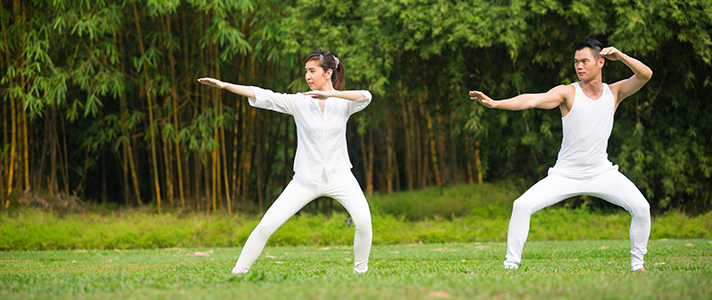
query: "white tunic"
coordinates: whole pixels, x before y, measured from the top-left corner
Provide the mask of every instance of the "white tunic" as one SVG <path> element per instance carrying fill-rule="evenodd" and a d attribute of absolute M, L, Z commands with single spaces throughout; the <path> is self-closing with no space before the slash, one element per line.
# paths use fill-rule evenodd
<path fill-rule="evenodd" d="M 553 173 L 575 178 L 592 177 L 616 167 L 607 159 L 607 143 L 612 131 L 615 109 L 615 100 L 611 91 L 607 84 L 604 84 L 604 89 L 601 97 L 594 101 L 585 95 L 578 83 L 572 83 L 576 91 L 573 105 L 570 111 L 566 116 L 562 117 L 563 133 L 562 145 L 555 166 L 549 170 L 549 174 Z"/>
<path fill-rule="evenodd" d="M 323 177 L 328 181 L 333 175 L 352 167 L 347 151 L 346 134 L 346 125 L 350 115 L 362 110 L 369 105 L 372 99 L 371 92 L 364 90 L 360 91 L 365 97 L 355 101 L 332 97 L 326 99 L 323 116 L 319 104 L 319 100 L 300 93 L 294 94 L 284 94 L 275 92 L 257 87 L 252 87 L 256 98 L 250 98 L 249 102 L 251 106 L 293 115 L 296 124 L 297 134 L 297 147 L 294 164 L 294 179 L 320 186 Z"/>

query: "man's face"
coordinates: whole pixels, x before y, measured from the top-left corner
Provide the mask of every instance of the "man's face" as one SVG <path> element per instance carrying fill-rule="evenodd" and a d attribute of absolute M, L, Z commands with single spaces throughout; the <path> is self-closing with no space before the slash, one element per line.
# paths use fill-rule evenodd
<path fill-rule="evenodd" d="M 575 52 L 574 60 L 574 64 L 579 80 L 584 81 L 595 79 L 600 73 L 601 69 L 604 65 L 605 59 L 598 55 L 594 55 L 592 48 L 584 48 Z"/>

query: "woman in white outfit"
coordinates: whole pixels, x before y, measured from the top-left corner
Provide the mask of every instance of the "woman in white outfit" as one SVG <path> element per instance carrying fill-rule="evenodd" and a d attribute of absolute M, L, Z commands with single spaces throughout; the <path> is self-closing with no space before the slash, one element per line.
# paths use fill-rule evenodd
<path fill-rule="evenodd" d="M 576 45 L 573 63 L 580 81 L 572 84 L 556 86 L 544 94 L 524 94 L 496 102 L 480 91 L 471 91 L 470 96 L 487 107 L 511 110 L 522 110 L 532 108 L 548 109 L 559 108 L 562 116 L 563 140 L 556 164 L 549 171 L 548 176 L 533 186 L 514 202 L 508 233 L 506 259 L 503 266 L 508 269 L 517 269 L 520 263 L 524 244 L 527 238 L 531 215 L 537 211 L 575 195 L 592 195 L 624 208 L 632 215 L 630 230 L 631 252 L 631 271 L 644 271 L 644 259 L 651 226 L 649 203 L 633 183 L 608 160 L 606 150 L 613 125 L 615 111 L 622 101 L 642 88 L 651 78 L 653 71 L 641 62 L 612 47 L 603 48 L 602 44 L 594 39 L 587 39 Z M 629 67 L 634 74 L 628 78 L 609 85 L 602 82 L 602 69 L 605 59 L 620 61 Z"/>
<path fill-rule="evenodd" d="M 351 91 L 344 91 L 345 80 L 344 67 L 339 59 L 326 50 L 318 49 L 307 55 L 305 66 L 305 79 L 312 91 L 304 93 L 290 94 L 282 94 L 260 88 L 227 83 L 211 78 L 197 79 L 201 83 L 248 97 L 251 106 L 275 111 L 292 115 L 296 124 L 298 140 L 294 166 L 295 175 L 282 193 L 267 211 L 247 240 L 232 273 L 246 273 L 259 256 L 270 236 L 285 222 L 307 204 L 318 197 L 325 196 L 333 198 L 343 205 L 350 214 L 355 226 L 354 249 L 354 271 L 358 273 L 366 273 L 372 238 L 371 217 L 367 201 L 357 181 L 350 170 L 352 166 L 347 152 L 346 133 L 347 120 L 350 116 L 368 106 L 372 98 L 370 92 L 365 90 Z"/>

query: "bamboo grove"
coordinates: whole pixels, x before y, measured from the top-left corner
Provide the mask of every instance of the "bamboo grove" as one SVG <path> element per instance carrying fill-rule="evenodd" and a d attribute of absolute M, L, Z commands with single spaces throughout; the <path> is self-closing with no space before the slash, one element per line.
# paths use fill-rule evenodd
<path fill-rule="evenodd" d="M 653 81 L 619 107 L 608 157 L 642 189 L 655 209 L 708 210 L 712 205 L 712 117 L 709 100 L 712 89 L 712 1 L 651 0 L 595 0 L 471 1 L 419 0 L 382 1 L 222 0 L 3 0 L 0 10 L 1 29 L 0 65 L 2 108 L 2 144 L 0 160 L 0 189 L 5 209 L 12 200 L 38 193 L 60 198 L 74 197 L 133 205 L 178 206 L 205 212 L 264 211 L 291 178 L 296 139 L 293 120 L 286 115 L 250 108 L 245 98 L 197 84 L 197 78 L 208 76 L 235 83 L 258 86 L 281 92 L 307 91 L 303 76 L 303 57 L 316 48 L 326 48 L 339 55 L 347 71 L 347 89 L 369 89 L 375 94 L 373 103 L 349 122 L 348 144 L 355 173 L 367 195 L 484 180 L 512 180 L 530 183 L 543 177 L 556 158 L 561 137 L 561 125 L 556 111 L 507 112 L 487 110 L 470 102 L 467 91 L 481 89 L 500 99 L 524 92 L 540 92 L 575 80 L 571 59 L 575 42 L 591 36 L 641 59 L 655 71 Z M 615 81 L 631 75 L 621 63 L 606 62 L 604 81 Z"/>

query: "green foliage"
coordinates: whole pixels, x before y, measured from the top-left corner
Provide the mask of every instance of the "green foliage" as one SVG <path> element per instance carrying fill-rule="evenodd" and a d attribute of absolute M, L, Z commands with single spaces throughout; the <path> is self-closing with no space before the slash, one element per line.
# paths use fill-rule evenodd
<path fill-rule="evenodd" d="M 712 262 L 707 258 L 712 246 L 707 240 L 660 240 L 651 242 L 646 260 L 647 273 L 628 272 L 629 256 L 629 242 L 621 240 L 604 240 L 592 242 L 535 242 L 528 244 L 523 263 L 518 271 L 503 270 L 502 263 L 506 245 L 497 243 L 382 245 L 372 247 L 367 274 L 352 274 L 353 255 L 350 247 L 268 247 L 247 274 L 234 276 L 229 273 L 241 249 L 212 247 L 141 250 L 85 250 L 0 252 L 0 295 L 5 299 L 49 298 L 54 299 L 200 299 L 229 298 L 252 299 L 559 299 L 586 298 L 629 299 L 631 295 L 647 299 L 706 299 L 712 296 L 709 287 L 712 283 Z"/>
<path fill-rule="evenodd" d="M 389 214 L 401 217 L 409 221 L 423 220 L 435 217 L 452 219 L 470 215 L 486 217 L 490 216 L 487 212 L 501 208 L 495 215 L 499 216 L 504 215 L 511 210 L 511 204 L 521 192 L 511 183 L 501 183 L 497 184 L 485 183 L 481 185 L 459 185 L 446 188 L 438 188 L 434 187 L 416 191 L 408 191 L 386 195 L 375 195 L 369 199 L 371 209 L 374 213 Z"/>
<path fill-rule="evenodd" d="M 227 119 L 241 116 L 239 111 L 218 111 L 197 94 L 195 77 L 216 75 L 228 81 L 291 92 L 307 90 L 301 75 L 304 55 L 317 48 L 327 48 L 340 57 L 348 73 L 347 89 L 366 88 L 375 93 L 374 101 L 366 111 L 355 116 L 357 133 L 380 132 L 386 121 L 411 104 L 423 105 L 428 116 L 433 116 L 435 136 L 454 140 L 455 156 L 438 154 L 443 161 L 451 160 L 454 166 L 470 164 L 475 150 L 463 141 L 466 134 L 481 142 L 483 170 L 488 181 L 521 180 L 531 184 L 546 175 L 547 168 L 554 164 L 562 136 L 558 111 L 505 112 L 488 110 L 467 100 L 467 90 L 481 90 L 498 99 L 526 92 L 543 92 L 556 85 L 576 81 L 571 64 L 574 43 L 592 36 L 643 61 L 654 70 L 653 80 L 619 107 L 608 156 L 644 192 L 655 211 L 683 211 L 690 214 L 703 213 L 712 208 L 712 110 L 708 97 L 712 91 L 712 2 L 708 0 L 616 0 L 448 1 L 444 0 L 358 1 L 193 0 L 91 1 L 56 0 L 52 1 L 21 1 L 20 8 L 6 0 L 0 8 L 2 69 L 0 73 L 0 95 L 4 101 L 19 99 L 32 121 L 29 132 L 37 135 L 36 144 L 50 136 L 43 127 L 59 127 L 61 120 L 39 122 L 49 108 L 67 119 L 67 169 L 81 170 L 66 178 L 75 186 L 85 186 L 84 179 L 98 172 L 96 164 L 87 165 L 100 155 L 115 154 L 106 165 L 118 175 L 120 145 L 129 138 L 146 137 L 157 131 L 171 142 L 176 135 L 183 148 L 205 153 L 220 147 L 212 134 Z M 631 76 L 628 68 L 619 62 L 608 62 L 604 70 L 604 81 L 613 82 Z M 290 155 L 264 163 L 266 179 L 276 174 L 289 173 Z M 295 143 L 286 127 L 265 149 L 292 149 Z M 290 176 L 279 176 L 254 190 L 275 191 L 283 187 Z M 394 134 L 396 158 L 404 156 L 403 126 L 398 125 Z M 138 163 L 148 161 L 146 145 L 133 146 Z M 472 207 L 437 213 L 443 217 L 461 216 Z M 30 155 L 34 167 L 48 155 L 38 149 Z M 99 194 L 99 185 L 87 185 L 87 196 Z M 172 126 L 173 104 L 179 111 L 180 121 Z M 157 115 L 152 125 L 143 116 L 149 111 Z M 139 168 L 142 181 L 150 174 L 149 168 Z M 151 185 L 143 185 L 139 194 L 150 194 Z M 33 178 L 47 177 L 42 168 Z M 156 101 L 149 108 L 146 101 L 150 95 Z M 131 121 L 123 118 L 126 113 L 135 116 Z M 396 186 L 405 187 L 403 175 Z M 377 165 L 385 155 L 376 154 Z M 447 183 L 458 183 L 454 175 Z M 375 172 L 377 183 L 383 175 Z M 285 151 L 271 152 L 283 156 Z"/>

